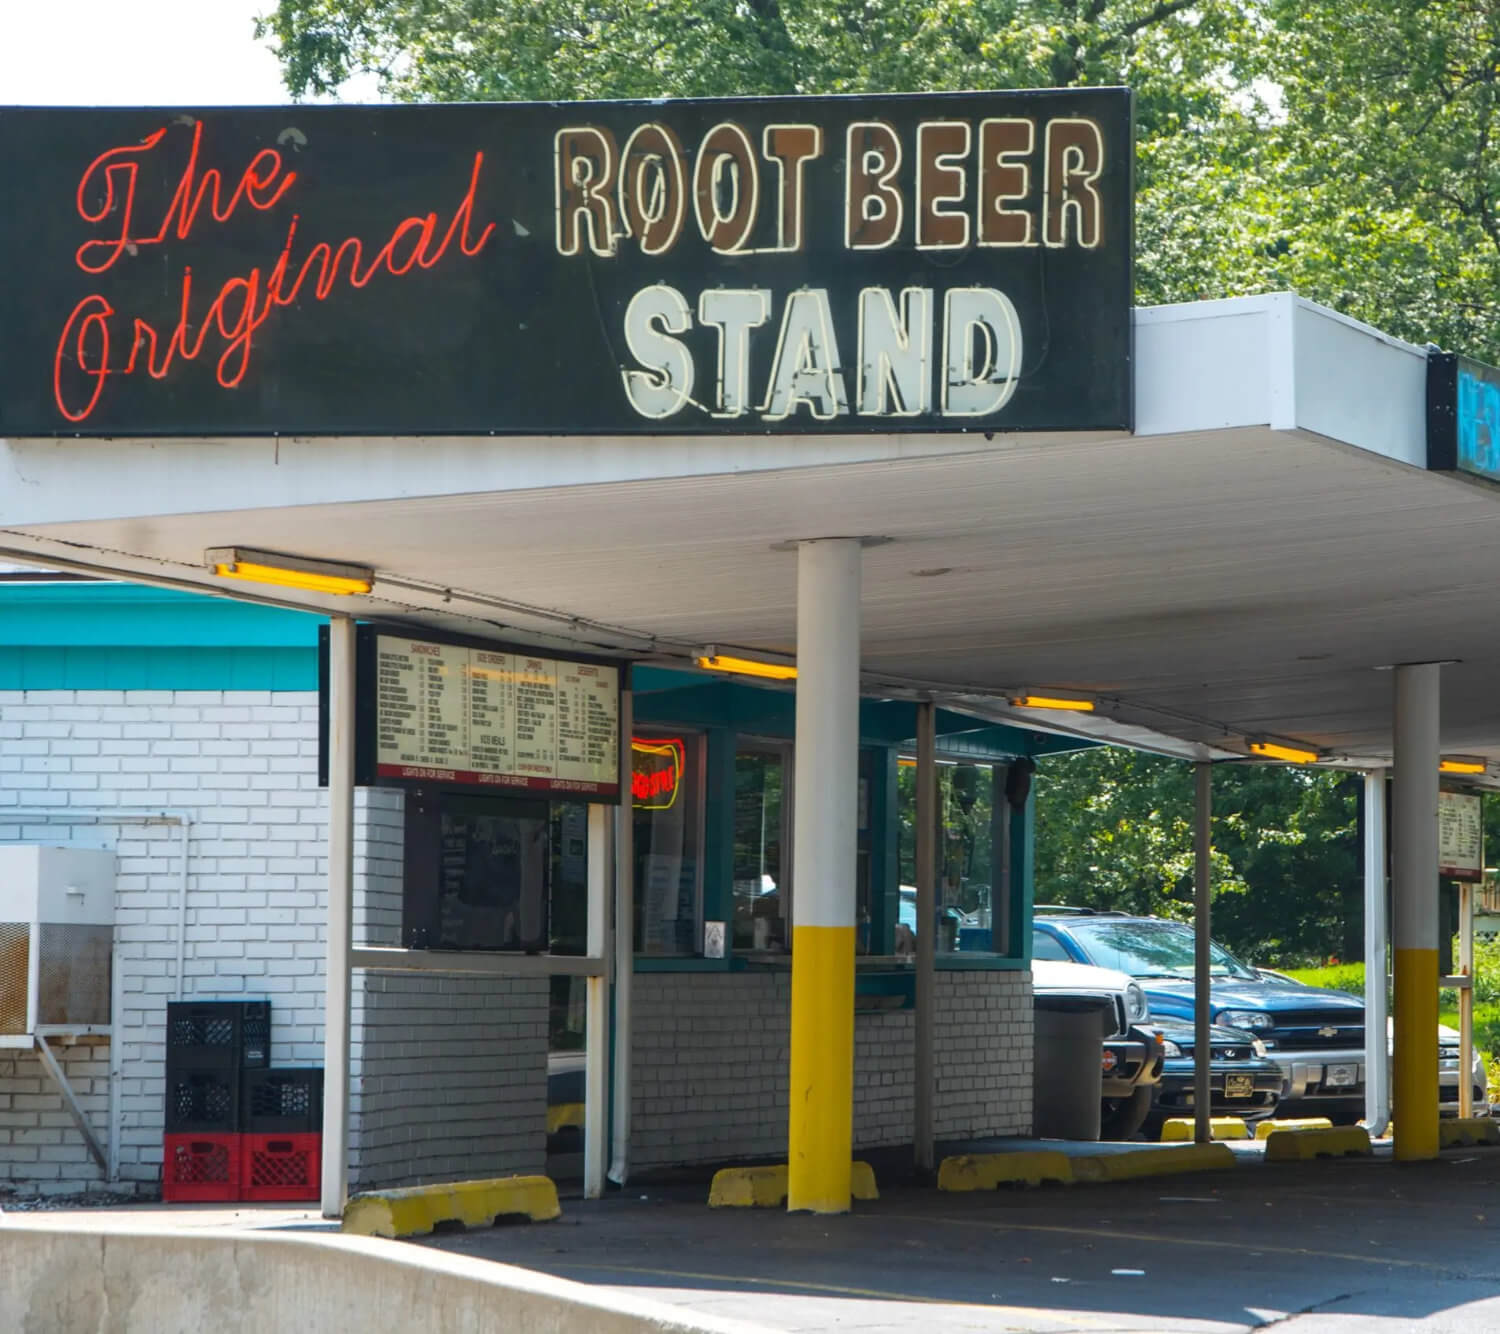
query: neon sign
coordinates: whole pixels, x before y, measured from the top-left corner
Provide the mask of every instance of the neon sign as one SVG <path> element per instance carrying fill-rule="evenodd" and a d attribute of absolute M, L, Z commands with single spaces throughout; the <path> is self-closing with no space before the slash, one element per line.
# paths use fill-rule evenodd
<path fill-rule="evenodd" d="M 442 231 L 438 212 L 404 217 L 365 264 L 365 243 L 355 236 L 314 243 L 298 262 L 293 259 L 300 215 L 290 215 L 281 252 L 267 270 L 258 265 L 221 283 L 201 311 L 195 311 L 192 265 L 182 265 L 177 319 L 162 345 L 159 327 L 141 316 L 125 317 L 97 291 L 78 300 L 62 326 L 53 357 L 53 395 L 58 410 L 70 423 L 84 423 L 98 406 L 110 377 L 146 371 L 154 380 L 166 379 L 176 358 L 197 360 L 211 336 L 223 344 L 216 366 L 216 380 L 224 390 L 238 388 L 249 370 L 254 336 L 277 309 L 295 306 L 310 275 L 317 271 L 310 293 L 318 303 L 329 299 L 343 276 L 350 288 L 363 289 L 381 272 L 397 278 L 436 266 L 457 239 L 458 252 L 469 259 L 481 253 L 495 231 L 493 222 L 470 236 L 484 153 L 475 151 L 467 189 Z M 195 120 L 190 154 L 155 234 L 136 229 L 141 164 L 163 141 L 169 127 L 162 127 L 137 144 L 115 146 L 98 155 L 81 174 L 75 194 L 76 213 L 85 223 L 110 225 L 115 234 L 82 242 L 73 257 L 79 270 L 92 275 L 106 274 L 125 253 L 133 257 L 143 248 L 191 239 L 207 201 L 209 219 L 220 225 L 230 222 L 242 203 L 267 214 L 281 203 L 298 180 L 277 149 L 261 149 L 247 163 L 226 203 L 222 198 L 223 173 L 215 167 L 198 174 L 204 124 Z"/>
<path fill-rule="evenodd" d="M 632 808 L 643 810 L 665 810 L 673 808 L 677 800 L 685 767 L 685 742 L 680 738 L 658 739 L 634 737 L 632 741 Z"/>

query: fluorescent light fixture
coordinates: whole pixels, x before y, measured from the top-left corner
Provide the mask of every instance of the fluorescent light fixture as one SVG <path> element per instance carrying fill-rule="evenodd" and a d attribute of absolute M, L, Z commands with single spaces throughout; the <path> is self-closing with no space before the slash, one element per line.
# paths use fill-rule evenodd
<path fill-rule="evenodd" d="M 1011 706 L 1031 709 L 1082 712 L 1094 712 L 1095 704 L 1092 700 L 1063 698 L 1028 694 L 1010 698 Z"/>
<path fill-rule="evenodd" d="M 1278 759 L 1294 763 L 1309 764 L 1318 762 L 1322 755 L 1317 751 L 1265 741 L 1250 741 L 1249 746 L 1250 752 L 1267 758 Z"/>
<path fill-rule="evenodd" d="M 1487 767 L 1484 761 L 1467 757 L 1442 758 L 1439 772 L 1453 774 L 1477 775 L 1485 773 Z"/>
<path fill-rule="evenodd" d="M 797 678 L 797 668 L 793 666 L 716 654 L 708 656 L 700 656 L 695 660 L 701 669 L 778 680 L 791 680 Z"/>
<path fill-rule="evenodd" d="M 205 552 L 205 562 L 216 576 L 311 592 L 339 595 L 367 594 L 371 591 L 375 572 L 368 567 L 324 561 L 258 550 L 227 547 L 210 549 Z"/>

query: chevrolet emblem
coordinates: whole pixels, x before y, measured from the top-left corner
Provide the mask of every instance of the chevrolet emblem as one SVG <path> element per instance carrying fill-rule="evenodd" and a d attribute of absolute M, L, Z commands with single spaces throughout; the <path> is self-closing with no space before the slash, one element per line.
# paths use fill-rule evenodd
<path fill-rule="evenodd" d="M 1324 1026 L 1318 1030 L 1318 1036 L 1325 1038 L 1331 1038 L 1337 1035 L 1338 1029 L 1333 1026 Z"/>

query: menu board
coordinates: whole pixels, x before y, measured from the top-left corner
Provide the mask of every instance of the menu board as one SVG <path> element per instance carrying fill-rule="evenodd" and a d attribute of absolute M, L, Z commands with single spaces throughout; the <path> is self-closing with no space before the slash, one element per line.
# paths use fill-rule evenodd
<path fill-rule="evenodd" d="M 1483 877 L 1483 838 L 1481 797 L 1477 795 L 1442 791 L 1439 795 L 1438 821 L 1439 835 L 1439 875 L 1458 880 L 1481 881 Z"/>
<path fill-rule="evenodd" d="M 619 734 L 619 675 L 617 667 L 556 660 L 530 654 L 480 649 L 380 633 L 375 636 L 375 687 L 376 773 L 379 777 L 477 784 L 549 792 L 613 796 L 618 794 Z"/>

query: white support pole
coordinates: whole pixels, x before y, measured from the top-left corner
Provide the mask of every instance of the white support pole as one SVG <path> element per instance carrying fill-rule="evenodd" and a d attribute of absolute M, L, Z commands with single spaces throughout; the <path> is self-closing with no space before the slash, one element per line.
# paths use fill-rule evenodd
<path fill-rule="evenodd" d="M 614 933 L 611 1114 L 611 1161 L 608 1176 L 616 1185 L 624 1185 L 628 1179 L 631 1100 L 631 997 L 634 955 L 634 817 L 632 799 L 633 759 L 633 693 L 627 689 L 621 693 L 619 774 L 620 801 L 615 813 L 614 862 Z"/>
<path fill-rule="evenodd" d="M 797 655 L 794 798 L 793 909 L 788 1210 L 844 1213 L 850 1208 L 853 1114 L 861 545 L 857 537 L 802 541 L 798 548 Z M 919 922 L 918 940 L 932 928 Z"/>
<path fill-rule="evenodd" d="M 585 1198 L 599 1198 L 604 1193 L 608 1150 L 609 994 L 609 982 L 606 976 L 591 976 L 586 979 L 585 1052 L 584 1189 Z M 587 955 L 606 958 L 609 946 L 612 873 L 610 855 L 612 809 L 596 802 L 588 807 L 587 892 Z M 622 793 L 622 801 L 629 807 L 629 789 Z"/>
<path fill-rule="evenodd" d="M 1198 760 L 1195 765 L 1195 846 L 1194 1075 L 1195 1143 L 1208 1143 L 1211 1139 L 1211 1023 L 1211 877 L 1212 763 Z"/>
<path fill-rule="evenodd" d="M 1460 882 L 1460 955 L 1459 972 L 1467 980 L 1458 993 L 1460 1012 L 1459 1091 L 1459 1117 L 1467 1119 L 1473 1115 L 1473 1088 L 1472 1065 L 1473 1058 L 1474 942 L 1473 927 L 1474 905 L 1474 885 L 1469 881 Z"/>
<path fill-rule="evenodd" d="M 1390 1121 L 1389 988 L 1388 957 L 1389 935 L 1387 897 L 1386 770 L 1376 769 L 1365 773 L 1363 809 L 1365 1009 L 1366 1036 L 1365 1071 L 1365 1126 L 1372 1135 L 1383 1136 Z"/>
<path fill-rule="evenodd" d="M 355 622 L 351 617 L 332 616 L 329 629 L 328 840 L 327 945 L 324 1033 L 324 1115 L 322 1148 L 321 1203 L 323 1217 L 340 1217 L 347 1197 L 350 1039 L 352 978 L 350 956 L 352 944 L 355 672 Z"/>
<path fill-rule="evenodd" d="M 1438 964 L 1438 803 L 1440 752 L 1440 665 L 1428 663 L 1398 666 L 1395 670 L 1394 763 L 1392 839 L 1393 862 L 1394 1028 L 1393 1077 L 1396 1160 L 1408 1161 L 1436 1158 L 1439 1149 Z"/>
<path fill-rule="evenodd" d="M 915 1043 L 914 1058 L 914 1164 L 919 1173 L 932 1174 L 936 1167 L 935 1122 L 935 1043 L 936 874 L 935 839 L 937 816 L 936 708 L 932 701 L 918 703 L 916 711 L 917 746 L 915 835 L 916 905 Z"/>

